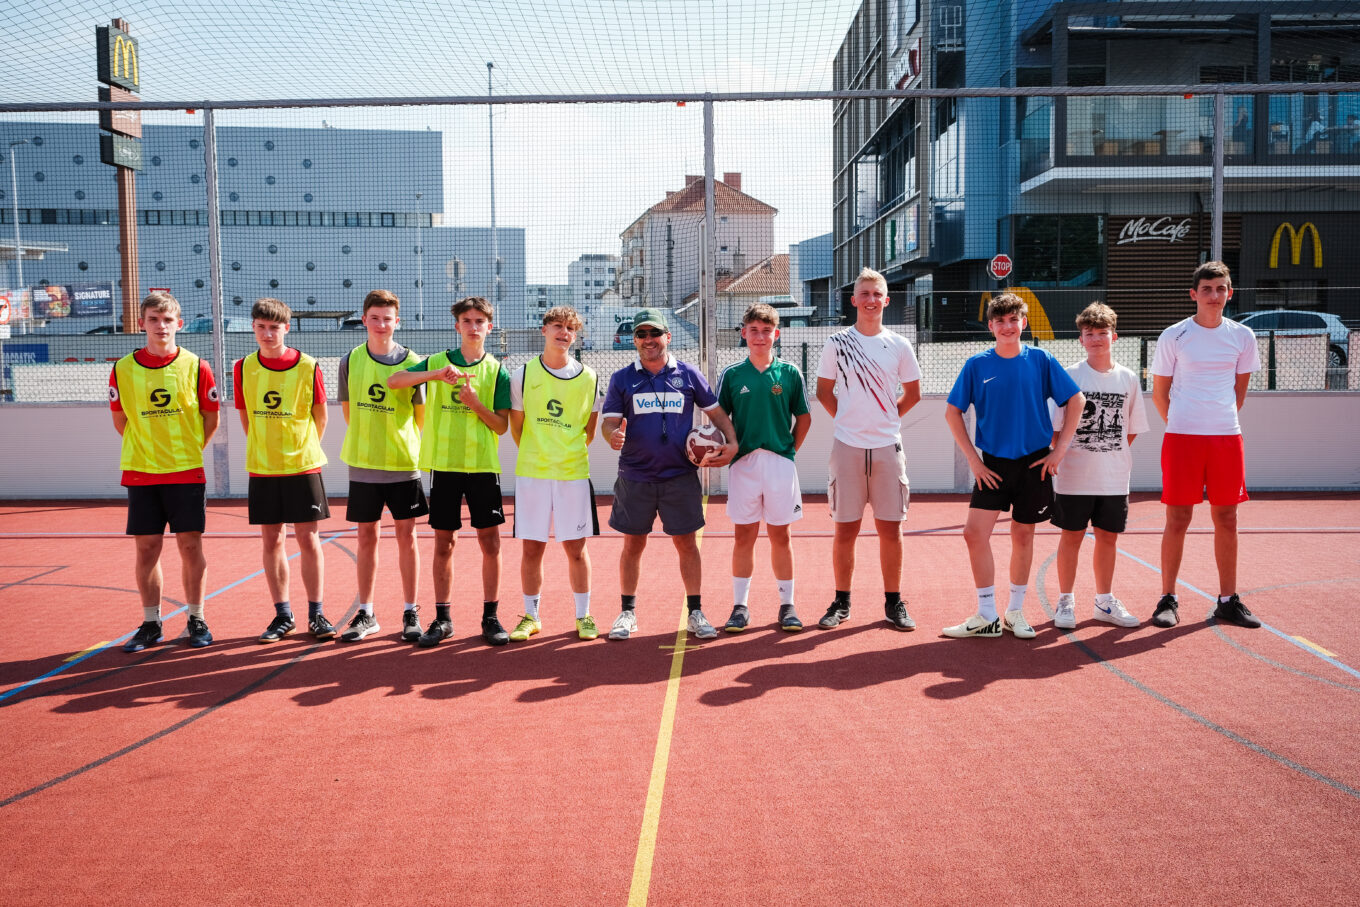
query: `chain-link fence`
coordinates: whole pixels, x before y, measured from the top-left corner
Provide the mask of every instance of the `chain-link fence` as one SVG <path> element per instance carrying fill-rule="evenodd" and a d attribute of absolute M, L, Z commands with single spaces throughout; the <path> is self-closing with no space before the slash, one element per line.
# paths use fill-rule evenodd
<path fill-rule="evenodd" d="M 248 312 L 259 297 L 282 298 L 295 312 L 289 343 L 331 364 L 365 337 L 358 318 L 367 292 L 387 288 L 402 299 L 402 341 L 422 355 L 458 345 L 449 307 L 464 295 L 488 296 L 498 309 L 490 349 L 516 363 L 541 348 L 537 326 L 548 307 L 572 304 L 586 319 L 579 355 L 602 373 L 629 359 L 631 315 L 641 307 L 659 308 L 671 322 L 675 350 L 702 363 L 712 376 L 740 356 L 740 313 L 759 300 L 783 313 L 782 353 L 812 374 L 828 332 L 854 320 L 849 293 L 861 265 L 887 273 L 892 300 L 886 320 L 916 342 L 927 394 L 947 393 L 965 358 L 989 342 L 982 313 L 989 296 L 1006 288 L 1028 300 L 1031 338 L 1068 362 L 1081 358 L 1073 318 L 1089 301 L 1106 300 L 1120 315 L 1116 359 L 1145 376 L 1158 332 L 1194 312 L 1186 286 L 1193 267 L 1217 250 L 1237 276 L 1231 313 L 1258 332 L 1265 367 L 1252 384 L 1259 389 L 1358 389 L 1351 330 L 1360 325 L 1360 260 L 1345 250 L 1360 221 L 1353 190 L 1360 188 L 1360 92 L 1211 95 L 1189 84 L 1158 95 L 1043 96 L 942 90 L 894 98 L 876 110 L 888 126 L 850 137 L 834 91 L 823 100 L 313 107 L 148 115 L 135 201 L 137 294 L 168 288 L 184 306 L 180 344 L 213 363 L 229 396 L 230 363 L 254 349 Z M 91 110 L 0 121 L 0 149 L 7 159 L 0 253 L 8 250 L 0 338 L 0 401 L 32 403 L 103 399 L 111 362 L 142 343 L 124 324 L 125 298 L 119 199 L 112 169 L 101 163 L 99 113 Z M 997 252 L 1009 256 L 1010 271 L 1000 280 L 987 273 Z"/>

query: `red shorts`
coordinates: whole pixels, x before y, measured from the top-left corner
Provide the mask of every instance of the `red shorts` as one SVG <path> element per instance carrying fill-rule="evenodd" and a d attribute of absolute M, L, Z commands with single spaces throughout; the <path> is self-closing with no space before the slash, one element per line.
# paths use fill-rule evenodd
<path fill-rule="evenodd" d="M 1164 437 L 1161 453 L 1163 488 L 1160 502 L 1174 506 L 1191 506 L 1204 502 L 1206 489 L 1209 503 L 1214 506 L 1232 506 L 1248 500 L 1245 485 L 1244 443 L 1241 434 L 1208 436 L 1167 433 Z"/>

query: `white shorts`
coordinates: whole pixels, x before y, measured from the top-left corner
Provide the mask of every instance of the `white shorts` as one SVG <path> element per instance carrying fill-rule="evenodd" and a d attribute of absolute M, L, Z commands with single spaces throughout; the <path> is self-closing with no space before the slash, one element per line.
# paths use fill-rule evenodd
<path fill-rule="evenodd" d="M 514 537 L 521 539 L 548 542 L 550 527 L 553 535 L 560 542 L 599 535 L 599 530 L 593 488 L 589 479 L 561 480 L 517 476 L 515 490 Z"/>
<path fill-rule="evenodd" d="M 787 525 L 802 517 L 802 505 L 799 481 L 794 461 L 767 450 L 757 449 L 743 457 L 731 466 L 729 472 L 727 514 L 734 524 L 747 525 L 764 521 L 769 525 Z"/>

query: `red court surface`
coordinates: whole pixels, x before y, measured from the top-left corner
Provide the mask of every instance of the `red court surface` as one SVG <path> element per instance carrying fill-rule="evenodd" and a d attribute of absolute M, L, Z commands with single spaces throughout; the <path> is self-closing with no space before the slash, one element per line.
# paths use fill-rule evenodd
<path fill-rule="evenodd" d="M 209 502 L 207 618 L 218 641 L 203 651 L 184 646 L 184 614 L 166 617 L 167 643 L 130 656 L 119 645 L 141 620 L 122 505 L 44 502 L 0 507 L 0 605 L 7 617 L 0 668 L 0 832 L 10 858 L 0 881 L 0 903 L 892 904 L 897 903 L 1357 903 L 1351 866 L 1360 838 L 1360 496 L 1262 496 L 1241 508 L 1241 591 L 1267 626 L 1253 631 L 1206 622 L 1216 582 L 1206 511 L 1186 543 L 1180 626 L 1166 631 L 1145 623 L 1159 594 L 1160 504 L 1136 495 L 1117 567 L 1115 590 L 1145 625 L 1127 630 L 1092 621 L 1089 542 L 1078 574 L 1078 629 L 1054 629 L 1056 533 L 1040 532 L 1027 611 L 1037 639 L 949 640 L 938 634 L 975 608 L 961 528 L 967 505 L 961 496 L 917 497 L 906 527 L 904 589 L 918 630 L 902 634 L 883 622 L 875 537 L 860 539 L 851 622 L 831 632 L 814 628 L 832 593 L 830 518 L 816 499 L 794 531 L 802 634 L 780 633 L 765 541 L 757 546 L 751 630 L 700 643 L 681 635 L 683 593 L 670 541 L 654 536 L 643 559 L 639 635 L 622 643 L 602 638 L 617 611 L 619 536 L 590 541 L 599 641 L 577 640 L 560 547 L 549 546 L 541 636 L 494 650 L 479 641 L 479 559 L 473 537 L 458 541 L 454 639 L 427 651 L 399 642 L 400 604 L 394 541 L 384 538 L 377 607 L 383 632 L 359 644 L 317 643 L 301 632 L 272 647 L 255 643 L 272 613 L 243 502 Z M 720 625 L 730 608 L 731 525 L 717 500 L 703 539 L 705 612 Z M 338 624 L 356 609 L 353 550 L 340 503 L 326 529 L 327 614 Z M 501 619 L 511 627 L 520 611 L 518 541 L 504 541 Z M 178 555 L 166 544 L 167 612 L 179 607 Z M 422 538 L 422 618 L 429 620 L 429 538 Z M 1002 577 L 1009 546 L 1003 531 L 994 542 Z M 294 560 L 294 610 L 306 601 Z"/>

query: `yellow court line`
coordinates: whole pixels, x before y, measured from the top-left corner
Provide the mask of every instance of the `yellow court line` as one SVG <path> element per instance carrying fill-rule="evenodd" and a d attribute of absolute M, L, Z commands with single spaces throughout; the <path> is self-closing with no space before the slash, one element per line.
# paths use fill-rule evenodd
<path fill-rule="evenodd" d="M 65 664 L 79 659 L 89 653 L 104 646 L 108 645 L 108 641 L 102 641 L 91 646 L 86 649 L 76 653 L 63 660 Z"/>
<path fill-rule="evenodd" d="M 1294 636 L 1293 639 L 1310 648 L 1331 658 L 1339 657 L 1334 653 L 1300 636 Z"/>
<path fill-rule="evenodd" d="M 683 607 L 674 647 L 650 778 L 628 901 L 629 907 L 645 907 L 648 898 L 664 790 L 684 657 L 687 646 L 687 609 Z M 702 544 L 702 528 L 696 535 L 696 544 Z M 708 500 L 707 495 L 701 500 L 705 515 Z"/>

